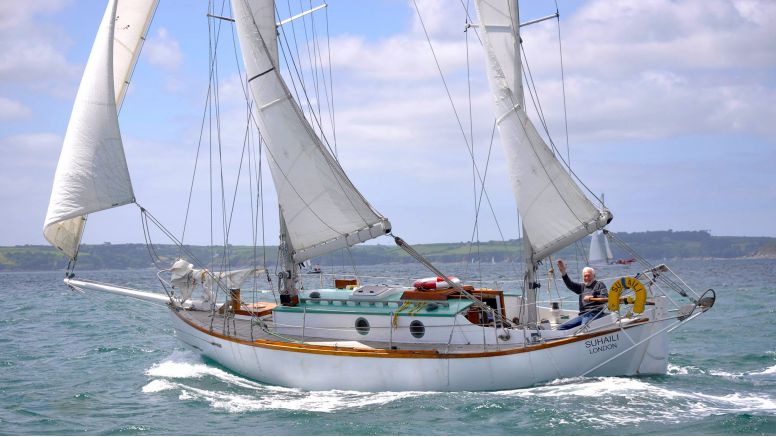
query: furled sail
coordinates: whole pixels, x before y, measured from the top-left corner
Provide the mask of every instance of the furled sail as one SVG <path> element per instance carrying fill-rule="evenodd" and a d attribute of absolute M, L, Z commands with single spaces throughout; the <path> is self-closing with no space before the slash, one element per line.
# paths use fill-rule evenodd
<path fill-rule="evenodd" d="M 232 0 L 232 7 L 247 76 L 254 103 L 254 112 L 268 151 L 270 167 L 289 241 L 294 250 L 294 260 L 300 262 L 318 255 L 375 238 L 390 231 L 390 223 L 369 204 L 348 178 L 341 167 L 312 129 L 282 78 L 278 66 L 276 50 L 276 26 L 273 13 L 269 18 L 259 11 L 274 11 L 273 0 Z"/>
<path fill-rule="evenodd" d="M 119 128 L 117 108 L 125 94 L 129 79 L 158 0 L 135 0 L 117 5 L 117 0 L 111 0 L 108 4 L 92 48 L 73 107 L 56 172 L 44 228 L 44 238 L 71 258 L 76 258 L 87 214 L 129 203 L 135 200 L 124 152 Z"/>
<path fill-rule="evenodd" d="M 482 42 L 486 52 L 487 69 L 491 90 L 494 97 L 500 138 L 506 155 L 511 184 L 523 222 L 524 231 L 531 245 L 530 261 L 536 262 L 602 227 L 611 220 L 611 214 L 606 210 L 598 210 L 582 192 L 544 141 L 526 114 L 523 101 L 518 10 L 515 0 L 477 0 Z"/>

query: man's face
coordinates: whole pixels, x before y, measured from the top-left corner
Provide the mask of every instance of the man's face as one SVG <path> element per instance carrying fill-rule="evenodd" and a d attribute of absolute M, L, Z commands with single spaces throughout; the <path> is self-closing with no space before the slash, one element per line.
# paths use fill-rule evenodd
<path fill-rule="evenodd" d="M 583 273 L 583 280 L 585 284 L 590 284 L 594 279 L 594 274 L 589 270 L 584 270 Z"/>

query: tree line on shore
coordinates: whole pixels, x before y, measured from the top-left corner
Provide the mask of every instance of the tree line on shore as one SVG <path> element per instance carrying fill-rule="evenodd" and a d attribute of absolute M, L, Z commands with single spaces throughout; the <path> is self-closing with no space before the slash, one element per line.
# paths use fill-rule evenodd
<path fill-rule="evenodd" d="M 232 267 L 255 265 L 274 265 L 277 259 L 277 247 L 229 246 L 186 246 L 183 250 L 173 245 L 156 245 L 150 248 L 143 244 L 107 244 L 82 245 L 77 262 L 78 270 L 157 268 L 168 268 L 176 258 L 183 257 L 199 266 L 222 265 L 227 258 Z M 681 258 L 776 258 L 776 238 L 758 237 L 713 236 L 707 231 L 667 231 L 617 233 L 616 237 L 640 255 L 650 261 Z M 420 244 L 413 247 L 433 262 L 509 262 L 521 259 L 521 240 Z M 53 271 L 66 269 L 68 260 L 53 247 L 41 245 L 0 246 L 0 271 Z M 365 265 L 413 262 L 412 258 L 397 246 L 366 244 L 328 254 L 310 261 L 314 265 Z M 589 238 L 563 250 L 557 255 L 568 258 L 587 253 Z M 620 245 L 612 244 L 614 259 L 627 259 L 632 255 Z"/>

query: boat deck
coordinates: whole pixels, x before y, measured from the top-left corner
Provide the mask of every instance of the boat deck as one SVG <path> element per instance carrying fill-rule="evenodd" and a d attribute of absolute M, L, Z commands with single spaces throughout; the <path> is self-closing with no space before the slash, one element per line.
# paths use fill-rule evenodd
<path fill-rule="evenodd" d="M 217 313 L 211 320 L 211 313 L 207 311 L 185 310 L 177 312 L 179 316 L 202 330 L 229 339 L 245 342 L 265 341 L 282 343 L 305 344 L 319 346 L 331 346 L 339 348 L 377 350 L 433 351 L 446 354 L 488 352 L 511 350 L 525 347 L 522 345 L 508 344 L 494 345 L 473 344 L 465 345 L 456 345 L 436 343 L 408 343 L 369 341 L 337 340 L 329 338 L 312 337 L 308 336 L 303 337 L 283 334 L 282 335 L 271 333 L 272 325 L 271 316 L 260 319 L 268 326 L 267 330 L 248 319 L 236 318 L 227 318 Z"/>

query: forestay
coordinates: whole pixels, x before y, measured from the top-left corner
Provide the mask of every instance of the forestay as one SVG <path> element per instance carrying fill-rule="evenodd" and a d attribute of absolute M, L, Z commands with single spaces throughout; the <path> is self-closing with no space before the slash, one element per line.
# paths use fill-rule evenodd
<path fill-rule="evenodd" d="M 476 0 L 483 45 L 485 49 L 489 82 L 495 101 L 496 113 L 501 142 L 506 155 L 511 184 L 522 219 L 525 232 L 531 245 L 530 261 L 535 262 L 572 243 L 607 224 L 611 219 L 611 215 L 607 210 L 599 211 L 585 196 L 544 141 L 525 112 L 521 70 L 519 20 L 516 2 L 512 0 Z"/>
<path fill-rule="evenodd" d="M 274 11 L 274 2 L 270 0 L 232 0 L 232 7 L 247 76 L 254 103 L 254 113 L 268 151 L 270 167 L 289 241 L 294 250 L 294 260 L 300 262 L 315 256 L 371 239 L 390 231 L 390 222 L 373 209 L 348 178 L 339 164 L 326 148 L 307 121 L 280 74 L 276 52 L 276 25 L 274 16 L 262 11 Z"/>

